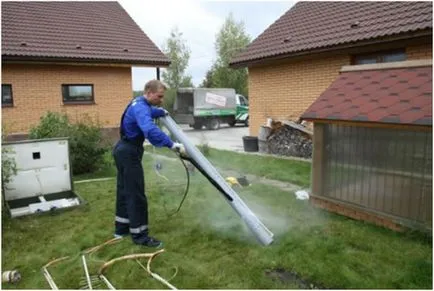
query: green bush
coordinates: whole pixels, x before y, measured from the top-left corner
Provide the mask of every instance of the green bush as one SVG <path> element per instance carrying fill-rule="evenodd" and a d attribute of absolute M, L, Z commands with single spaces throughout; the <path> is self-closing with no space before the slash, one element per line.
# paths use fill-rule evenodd
<path fill-rule="evenodd" d="M 13 176 L 16 175 L 17 170 L 16 167 L 15 159 L 9 155 L 9 153 L 13 153 L 12 149 L 10 147 L 2 145 L 2 174 L 2 185 L 5 186 L 11 181 Z"/>
<path fill-rule="evenodd" d="M 29 138 L 34 139 L 48 138 L 59 137 L 68 137 L 72 128 L 70 123 L 66 114 L 62 114 L 54 112 L 48 112 L 40 118 L 40 123 L 35 127 L 31 127 L 29 134 Z"/>
<path fill-rule="evenodd" d="M 10 146 L 4 145 L 3 146 L 3 142 L 2 143 L 1 164 L 1 169 L 2 175 L 1 179 L 2 185 L 2 191 L 6 188 L 8 183 L 12 180 L 12 178 L 17 172 L 15 159 L 10 155 L 8 154 L 13 154 L 13 150 Z M 2 141 L 6 141 L 7 132 L 6 134 L 6 130 L 3 126 L 2 133 Z"/>
<path fill-rule="evenodd" d="M 29 136 L 32 139 L 52 138 L 61 137 L 69 137 L 70 158 L 72 166 L 73 174 L 79 174 L 93 172 L 105 166 L 104 154 L 109 149 L 109 145 L 103 138 L 100 126 L 98 122 L 93 120 L 89 116 L 85 115 L 74 124 L 70 122 L 66 114 L 51 112 L 47 112 L 41 119 L 39 125 L 30 129 Z"/>

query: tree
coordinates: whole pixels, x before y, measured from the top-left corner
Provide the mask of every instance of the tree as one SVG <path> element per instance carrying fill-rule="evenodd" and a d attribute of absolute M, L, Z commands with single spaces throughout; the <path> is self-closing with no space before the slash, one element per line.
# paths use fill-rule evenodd
<path fill-rule="evenodd" d="M 233 17 L 232 13 L 230 13 L 219 32 L 217 33 L 216 38 L 215 46 L 218 56 L 217 60 L 217 64 L 227 66 L 232 58 L 248 45 L 250 42 L 250 37 L 245 33 L 245 29 L 243 21 L 236 22 Z"/>
<path fill-rule="evenodd" d="M 250 43 L 250 36 L 247 35 L 245 31 L 244 23 L 235 21 L 232 14 L 229 14 L 220 30 L 216 36 L 215 46 L 217 55 L 217 59 L 210 71 L 209 70 L 203 84 L 207 85 L 211 85 L 214 87 L 221 87 L 234 88 L 236 92 L 244 95 L 248 95 L 248 84 L 247 86 L 248 77 L 247 68 L 235 69 L 229 68 L 229 63 L 232 58 Z"/>
<path fill-rule="evenodd" d="M 163 48 L 164 52 L 171 62 L 170 66 L 164 71 L 162 73 L 162 79 L 171 89 L 175 89 L 181 87 L 193 87 L 191 75 L 186 75 L 186 70 L 190 57 L 190 50 L 185 43 L 185 41 L 182 37 L 182 33 L 178 29 L 177 27 L 174 27 L 171 32 L 169 37 L 166 42 Z"/>
<path fill-rule="evenodd" d="M 205 78 L 199 86 L 199 87 L 204 88 L 210 88 L 214 87 L 213 84 L 213 76 L 215 69 L 213 66 L 211 69 L 207 71 Z"/>
<path fill-rule="evenodd" d="M 133 98 L 138 96 L 142 96 L 144 94 L 143 90 L 137 90 L 139 91 L 133 90 L 133 97 L 132 95 Z"/>
<path fill-rule="evenodd" d="M 171 31 L 169 37 L 163 47 L 164 52 L 171 62 L 170 66 L 162 72 L 162 80 L 169 87 L 165 95 L 163 106 L 170 112 L 173 110 L 173 106 L 176 95 L 177 88 L 182 87 L 193 87 L 191 76 L 186 74 L 186 71 L 190 57 L 190 50 L 187 46 L 184 39 L 182 37 L 182 33 L 175 26 Z"/>

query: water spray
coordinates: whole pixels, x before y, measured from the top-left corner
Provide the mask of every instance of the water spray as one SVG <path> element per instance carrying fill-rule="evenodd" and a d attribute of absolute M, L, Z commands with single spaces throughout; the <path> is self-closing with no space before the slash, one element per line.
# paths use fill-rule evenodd
<path fill-rule="evenodd" d="M 225 199 L 233 208 L 256 237 L 263 245 L 270 245 L 273 241 L 273 234 L 258 218 L 242 200 L 234 190 L 229 186 L 225 180 L 194 144 L 189 140 L 182 130 L 170 116 L 160 117 L 162 123 L 171 133 L 176 139 L 184 145 L 188 157 L 180 157 L 191 162 L 221 193 Z"/>

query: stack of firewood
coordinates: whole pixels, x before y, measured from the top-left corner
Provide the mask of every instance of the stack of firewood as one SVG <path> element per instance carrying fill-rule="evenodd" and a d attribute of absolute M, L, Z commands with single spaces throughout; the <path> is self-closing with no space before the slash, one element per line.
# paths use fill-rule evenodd
<path fill-rule="evenodd" d="M 268 150 L 270 154 L 307 158 L 312 158 L 312 152 L 313 146 L 312 141 L 313 133 L 306 128 L 302 125 L 294 122 L 288 121 L 290 122 L 286 121 L 280 124 L 280 126 L 276 127 L 272 130 L 272 134 L 267 139 Z"/>

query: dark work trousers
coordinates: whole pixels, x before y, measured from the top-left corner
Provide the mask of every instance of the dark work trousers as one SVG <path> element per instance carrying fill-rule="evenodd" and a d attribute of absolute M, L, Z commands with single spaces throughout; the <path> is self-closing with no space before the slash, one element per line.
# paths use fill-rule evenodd
<path fill-rule="evenodd" d="M 121 139 L 116 145 L 113 151 L 113 155 L 116 163 L 117 171 L 117 189 L 115 227 L 115 233 L 121 235 L 131 233 L 133 240 L 139 239 L 148 234 L 148 212 L 147 199 L 145 195 L 145 191 L 144 174 L 142 164 L 142 159 L 144 150 L 142 145 L 136 145 L 128 142 Z"/>

